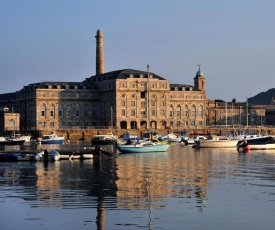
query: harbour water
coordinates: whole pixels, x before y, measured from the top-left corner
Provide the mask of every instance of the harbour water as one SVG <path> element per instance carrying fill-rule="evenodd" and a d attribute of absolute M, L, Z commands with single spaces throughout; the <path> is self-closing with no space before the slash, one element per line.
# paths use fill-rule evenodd
<path fill-rule="evenodd" d="M 50 162 L 46 165 L 42 162 L 0 162 L 0 216 L 1 230 L 9 230 L 23 228 L 28 230 L 49 229 L 63 229 L 70 230 L 95 229 L 99 230 L 128 229 L 216 229 L 241 230 L 246 229 L 255 230 L 262 229 L 267 230 L 275 228 L 275 151 L 256 151 L 248 153 L 239 153 L 234 149 L 195 149 L 186 146 L 181 147 L 174 143 L 167 152 L 159 153 L 131 154 L 123 154 L 112 157 L 104 155 L 99 159 Z"/>

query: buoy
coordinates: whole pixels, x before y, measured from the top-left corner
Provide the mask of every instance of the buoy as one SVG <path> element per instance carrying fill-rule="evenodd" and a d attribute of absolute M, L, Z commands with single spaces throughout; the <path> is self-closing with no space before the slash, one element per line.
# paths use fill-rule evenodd
<path fill-rule="evenodd" d="M 250 150 L 250 146 L 248 144 L 245 148 L 245 150 Z"/>

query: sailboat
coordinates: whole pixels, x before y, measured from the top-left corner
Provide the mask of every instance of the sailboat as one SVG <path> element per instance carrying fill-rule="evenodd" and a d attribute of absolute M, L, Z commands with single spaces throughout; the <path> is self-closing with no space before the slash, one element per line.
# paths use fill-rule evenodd
<path fill-rule="evenodd" d="M 15 120 L 13 117 L 13 132 L 12 136 L 7 138 L 5 137 L 0 137 L 0 145 L 19 145 L 24 143 L 25 141 L 25 139 L 16 138 L 15 131 Z M 13 112 L 13 107 L 12 109 L 12 114 Z"/>
<path fill-rule="evenodd" d="M 113 134 L 113 111 L 111 106 L 111 133 L 107 134 L 101 134 L 103 135 L 97 134 L 98 135 L 93 135 L 91 142 L 92 142 L 92 145 L 112 145 L 117 143 L 118 137 Z"/>
<path fill-rule="evenodd" d="M 149 141 L 140 141 L 138 140 L 134 143 L 127 144 L 127 143 L 123 145 L 119 144 L 116 146 L 119 152 L 122 153 L 137 153 L 156 152 L 166 152 L 170 145 L 169 144 L 157 143 L 151 141 L 151 133 L 150 114 L 150 108 L 149 101 L 150 103 L 149 94 L 149 88 L 150 90 L 149 83 L 149 65 L 147 65 L 148 78 L 147 85 L 147 110 L 149 129 Z"/>

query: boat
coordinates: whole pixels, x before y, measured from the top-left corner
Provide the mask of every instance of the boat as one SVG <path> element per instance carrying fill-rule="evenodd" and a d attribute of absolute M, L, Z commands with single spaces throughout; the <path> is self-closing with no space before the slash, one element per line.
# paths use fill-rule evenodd
<path fill-rule="evenodd" d="M 261 137 L 255 137 L 242 140 L 239 140 L 236 146 L 238 151 L 249 150 L 264 150 L 275 149 L 275 138 L 271 136 L 263 136 Z"/>
<path fill-rule="evenodd" d="M 208 137 L 197 135 L 199 136 L 194 137 L 196 138 L 190 137 L 182 137 L 180 142 L 179 142 L 181 146 L 186 145 L 194 145 L 196 141 L 197 142 L 201 140 L 206 140 L 207 138 Z"/>
<path fill-rule="evenodd" d="M 168 134 L 162 135 L 157 138 L 161 141 L 175 142 L 179 142 L 181 141 L 181 137 L 177 135 L 174 134 L 174 133 L 170 133 Z"/>
<path fill-rule="evenodd" d="M 158 144 L 145 142 L 145 143 L 134 144 L 116 145 L 117 148 L 120 153 L 138 153 L 155 152 L 163 152 L 167 151 L 170 145 L 168 144 Z"/>
<path fill-rule="evenodd" d="M 21 153 L 0 153 L 0 162 L 8 161 L 8 162 L 25 161 L 33 161 L 34 159 L 34 155 Z"/>
<path fill-rule="evenodd" d="M 68 159 L 69 160 L 78 159 L 82 160 L 87 159 L 93 159 L 94 156 L 93 155 L 91 152 L 76 151 L 69 153 L 65 154 L 65 153 L 60 154 L 60 160 Z"/>
<path fill-rule="evenodd" d="M 107 134 L 103 135 L 95 135 L 93 136 L 91 141 L 92 143 L 92 145 L 111 145 L 116 143 L 118 138 L 119 137 L 112 135 L 114 134 Z"/>
<path fill-rule="evenodd" d="M 45 151 L 48 151 L 46 150 L 42 151 L 38 153 L 34 156 L 34 159 L 37 161 L 56 161 L 60 160 L 60 156 L 59 152 L 55 151 L 57 150 L 51 149 L 53 150 L 49 150 L 47 154 L 48 155 L 48 159 L 44 159 L 45 155 Z"/>
<path fill-rule="evenodd" d="M 19 145 L 24 144 L 25 140 L 23 139 L 16 139 L 12 138 L 0 137 L 0 145 Z"/>
<path fill-rule="evenodd" d="M 195 141 L 194 147 L 199 148 L 236 148 L 236 146 L 239 140 L 233 139 L 228 138 L 230 137 L 224 136 L 209 136 L 208 138 L 203 140 Z"/>
<path fill-rule="evenodd" d="M 54 133 L 47 135 L 43 135 L 42 137 L 41 144 L 64 144 L 64 137 L 60 137 L 58 136 Z"/>

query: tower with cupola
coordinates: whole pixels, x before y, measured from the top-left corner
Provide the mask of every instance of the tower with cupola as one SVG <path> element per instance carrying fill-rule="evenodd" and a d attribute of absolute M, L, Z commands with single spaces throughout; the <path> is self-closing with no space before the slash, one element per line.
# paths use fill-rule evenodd
<path fill-rule="evenodd" d="M 203 73 L 200 68 L 200 64 L 199 66 L 199 70 L 198 70 L 194 79 L 194 86 L 195 88 L 204 92 L 206 92 L 206 78 L 205 78 Z"/>

